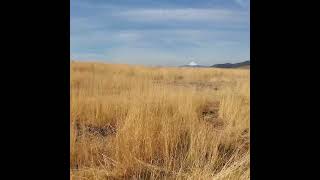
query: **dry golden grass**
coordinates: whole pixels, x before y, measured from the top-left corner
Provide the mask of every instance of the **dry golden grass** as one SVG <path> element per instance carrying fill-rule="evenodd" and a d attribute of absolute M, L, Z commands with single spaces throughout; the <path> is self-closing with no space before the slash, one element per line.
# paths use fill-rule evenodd
<path fill-rule="evenodd" d="M 154 68 L 140 66 L 71 62 L 71 160 L 70 173 L 71 179 L 250 179 L 249 132 L 250 97 L 249 70 L 238 69 L 190 68 Z"/>

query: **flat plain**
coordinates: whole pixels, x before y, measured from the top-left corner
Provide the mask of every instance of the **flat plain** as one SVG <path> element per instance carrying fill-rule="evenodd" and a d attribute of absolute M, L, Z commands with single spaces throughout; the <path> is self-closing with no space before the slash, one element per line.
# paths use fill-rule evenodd
<path fill-rule="evenodd" d="M 70 124 L 71 128 L 70 161 L 70 179 L 250 179 L 250 69 L 187 68 L 159 67 L 150 67 L 131 65 L 72 62 L 70 86 L 71 110 Z"/>

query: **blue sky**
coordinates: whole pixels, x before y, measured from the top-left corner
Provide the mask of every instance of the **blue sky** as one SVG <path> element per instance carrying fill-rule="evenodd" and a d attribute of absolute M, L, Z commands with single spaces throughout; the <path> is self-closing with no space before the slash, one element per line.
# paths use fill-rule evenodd
<path fill-rule="evenodd" d="M 70 41 L 71 59 L 90 61 L 102 61 L 110 63 L 117 63 L 172 66 L 188 64 L 189 62 L 194 61 L 203 65 L 211 65 L 216 63 L 235 62 L 242 61 L 250 59 L 250 0 L 71 0 L 71 37 Z"/>

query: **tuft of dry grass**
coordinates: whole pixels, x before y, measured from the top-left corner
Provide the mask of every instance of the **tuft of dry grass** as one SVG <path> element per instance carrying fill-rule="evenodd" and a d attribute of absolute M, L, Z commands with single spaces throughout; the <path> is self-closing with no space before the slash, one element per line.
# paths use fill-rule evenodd
<path fill-rule="evenodd" d="M 71 179 L 250 179 L 250 146 L 249 126 L 250 116 L 250 99 L 249 70 L 243 69 L 187 68 L 159 68 L 111 64 L 71 62 L 71 115 L 70 122 L 71 130 L 70 173 Z"/>

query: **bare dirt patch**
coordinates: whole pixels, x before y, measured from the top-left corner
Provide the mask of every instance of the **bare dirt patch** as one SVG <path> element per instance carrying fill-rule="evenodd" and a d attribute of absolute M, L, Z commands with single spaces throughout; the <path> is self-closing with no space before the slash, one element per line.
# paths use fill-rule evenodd
<path fill-rule="evenodd" d="M 115 135 L 117 133 L 117 129 L 116 126 L 108 124 L 109 125 L 99 126 L 95 126 L 90 124 L 82 126 L 81 128 L 79 124 L 77 124 L 76 127 L 78 134 L 77 132 L 77 136 L 80 136 L 84 134 L 90 134 L 90 135 L 106 137 L 108 136 Z"/>
<path fill-rule="evenodd" d="M 157 84 L 161 84 L 173 86 L 180 87 L 192 88 L 196 88 L 197 90 L 206 89 L 211 89 L 216 91 L 220 89 L 221 89 L 222 85 L 221 87 L 222 84 L 217 82 L 201 82 L 193 81 L 189 82 L 176 80 L 172 82 L 154 81 L 153 83 Z"/>
<path fill-rule="evenodd" d="M 220 89 L 221 86 L 217 83 L 213 83 L 207 82 L 206 83 L 202 82 L 183 82 L 175 81 L 167 84 L 171 85 L 176 86 L 188 87 L 186 88 L 195 87 L 197 89 L 211 89 L 216 90 Z"/>
<path fill-rule="evenodd" d="M 208 125 L 212 126 L 217 129 L 223 129 L 225 126 L 225 122 L 220 118 L 219 117 L 219 107 L 220 103 L 217 101 L 213 101 L 215 102 L 210 102 L 205 105 L 201 110 L 200 114 L 200 118 L 204 120 Z"/>

